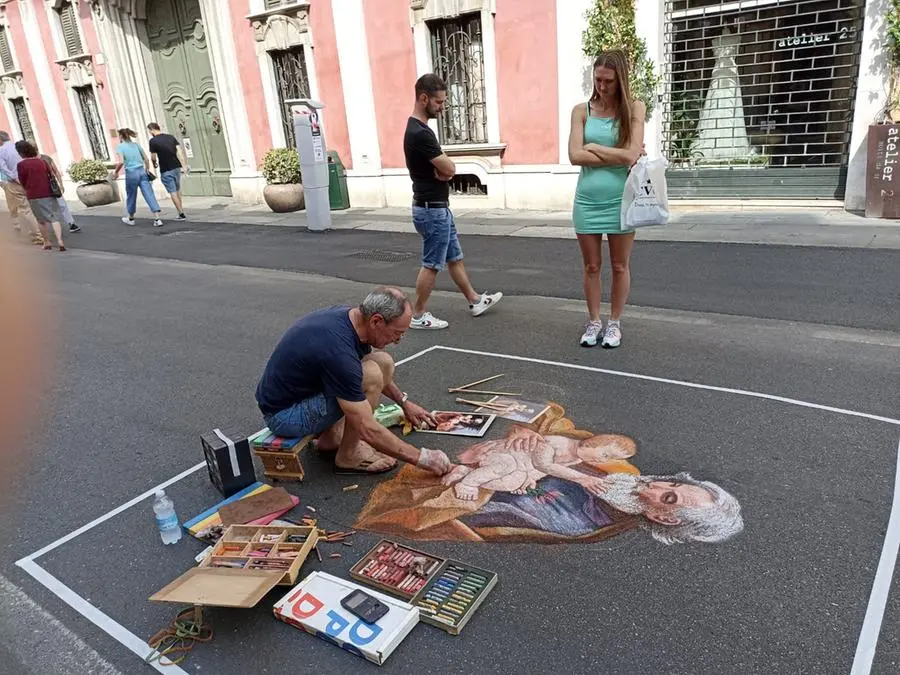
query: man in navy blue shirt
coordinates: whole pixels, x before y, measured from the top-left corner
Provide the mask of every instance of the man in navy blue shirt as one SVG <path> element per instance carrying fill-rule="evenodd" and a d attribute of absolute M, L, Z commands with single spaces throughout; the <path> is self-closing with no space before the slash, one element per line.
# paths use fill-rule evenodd
<path fill-rule="evenodd" d="M 399 289 L 379 288 L 368 295 L 358 307 L 339 306 L 316 311 L 300 319 L 286 332 L 271 355 L 256 390 L 257 402 L 270 430 L 281 437 L 317 436 L 320 450 L 337 450 L 334 469 L 339 473 L 380 473 L 394 469 L 397 458 L 442 475 L 453 467 L 443 451 L 415 447 L 403 441 L 376 421 L 373 414 L 383 395 L 401 405 L 408 420 L 418 428 L 435 426 L 434 416 L 408 398 L 394 383 L 394 361 L 382 348 L 399 341 L 411 325 L 412 311 L 409 301 Z"/>

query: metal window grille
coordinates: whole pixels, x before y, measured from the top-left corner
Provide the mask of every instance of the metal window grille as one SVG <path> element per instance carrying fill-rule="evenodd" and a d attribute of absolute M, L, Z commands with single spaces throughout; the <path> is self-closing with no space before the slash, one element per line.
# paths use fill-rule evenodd
<path fill-rule="evenodd" d="M 310 93 L 303 47 L 299 46 L 288 50 L 270 51 L 280 104 L 282 123 L 286 141 L 286 147 L 295 148 L 295 137 L 290 106 L 285 103 L 287 100 L 310 97 Z"/>
<path fill-rule="evenodd" d="M 83 53 L 83 45 L 79 31 L 75 8 L 72 2 L 68 1 L 57 9 L 67 55 L 71 57 L 79 55 Z"/>
<path fill-rule="evenodd" d="M 13 59 L 9 41 L 9 36 L 5 27 L 0 27 L 0 64 L 2 67 L 4 73 L 10 72 L 15 70 L 15 64 Z"/>
<path fill-rule="evenodd" d="M 485 97 L 482 30 L 480 16 L 476 13 L 451 19 L 428 23 L 431 35 L 431 53 L 434 70 L 444 81 L 447 87 L 447 101 L 444 112 L 438 122 L 440 142 L 448 145 L 487 142 L 487 119 Z"/>
<path fill-rule="evenodd" d="M 269 10 L 295 2 L 297 0 L 265 0 L 264 6 L 265 10 Z"/>
<path fill-rule="evenodd" d="M 109 161 L 109 155 L 104 133 L 104 128 L 98 107 L 94 91 L 92 86 L 74 87 L 86 132 L 94 159 Z"/>
<path fill-rule="evenodd" d="M 21 140 L 35 141 L 33 130 L 27 108 L 24 98 L 20 97 L 10 99 L 14 114 L 18 124 Z"/>
<path fill-rule="evenodd" d="M 845 183 L 865 6 L 865 0 L 665 0 L 666 89 L 662 109 L 663 140 L 675 196 L 841 197 Z"/>

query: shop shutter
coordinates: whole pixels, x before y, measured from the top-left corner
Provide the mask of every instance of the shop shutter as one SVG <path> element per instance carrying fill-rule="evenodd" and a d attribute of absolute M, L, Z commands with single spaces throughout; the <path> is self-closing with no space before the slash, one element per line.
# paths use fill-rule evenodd
<path fill-rule="evenodd" d="M 4 73 L 10 72 L 15 70 L 15 65 L 13 60 L 7 31 L 5 27 L 0 27 L 0 64 Z"/>
<path fill-rule="evenodd" d="M 664 152 L 670 163 L 669 177 L 670 195 L 681 198 L 805 198 L 842 199 L 845 187 L 866 0 L 665 0 L 665 78 L 661 122 Z"/>
<path fill-rule="evenodd" d="M 78 28 L 77 19 L 74 6 L 71 2 L 67 2 L 59 8 L 58 12 L 66 50 L 67 56 L 75 56 L 83 53 L 83 48 Z"/>

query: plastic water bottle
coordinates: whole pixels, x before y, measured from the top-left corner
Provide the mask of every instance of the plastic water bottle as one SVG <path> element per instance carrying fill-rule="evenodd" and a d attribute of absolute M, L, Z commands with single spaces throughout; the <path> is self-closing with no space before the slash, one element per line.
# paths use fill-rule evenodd
<path fill-rule="evenodd" d="M 164 544 L 173 544 L 180 540 L 182 534 L 180 525 L 174 507 L 173 501 L 167 496 L 163 490 L 156 491 L 153 507 L 155 513 L 157 526 L 160 532 L 161 539 Z"/>

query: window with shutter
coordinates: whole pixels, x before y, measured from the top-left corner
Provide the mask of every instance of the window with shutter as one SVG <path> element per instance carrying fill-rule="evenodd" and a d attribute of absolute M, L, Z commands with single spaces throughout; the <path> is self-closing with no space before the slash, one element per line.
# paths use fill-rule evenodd
<path fill-rule="evenodd" d="M 64 4 L 57 10 L 66 50 L 67 56 L 75 56 L 83 53 L 83 48 L 80 34 L 78 28 L 77 18 L 75 8 L 71 1 Z"/>
<path fill-rule="evenodd" d="M 15 67 L 10 47 L 8 34 L 5 27 L 0 27 L 0 64 L 4 73 L 14 71 Z"/>

